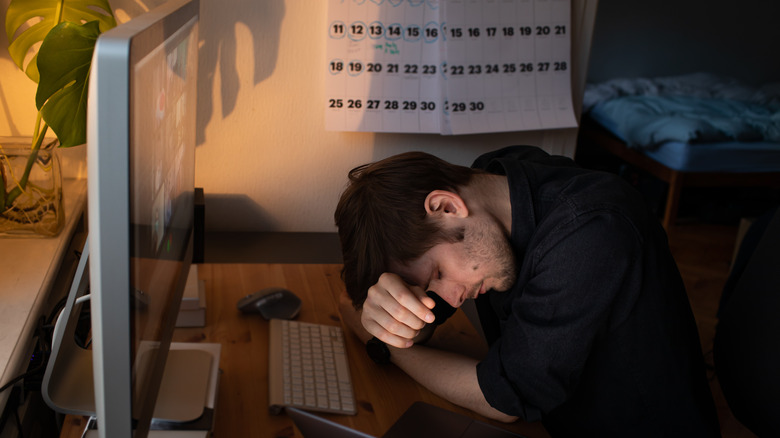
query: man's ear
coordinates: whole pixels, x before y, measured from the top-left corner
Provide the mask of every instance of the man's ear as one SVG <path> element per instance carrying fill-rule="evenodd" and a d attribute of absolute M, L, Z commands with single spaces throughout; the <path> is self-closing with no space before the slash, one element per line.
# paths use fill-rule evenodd
<path fill-rule="evenodd" d="M 434 190 L 425 198 L 425 207 L 426 211 L 429 216 L 444 216 L 449 215 L 453 217 L 464 218 L 468 216 L 468 209 L 464 201 L 457 193 L 441 190 Z"/>

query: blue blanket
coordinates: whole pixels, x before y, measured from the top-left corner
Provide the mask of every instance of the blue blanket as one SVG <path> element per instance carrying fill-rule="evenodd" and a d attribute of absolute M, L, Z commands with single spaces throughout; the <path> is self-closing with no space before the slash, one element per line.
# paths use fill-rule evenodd
<path fill-rule="evenodd" d="M 624 140 L 631 147 L 653 147 L 668 141 L 674 141 L 694 143 L 729 141 L 780 141 L 780 106 L 775 104 L 764 104 L 724 99 L 682 96 L 630 96 L 614 98 L 595 104 L 589 112 L 592 117 Z"/>
<path fill-rule="evenodd" d="M 596 84 L 587 84 L 582 108 L 594 119 L 633 147 L 651 148 L 665 142 L 699 143 L 733 141 L 759 141 L 780 142 L 780 84 L 766 84 L 758 88 L 746 85 L 734 79 L 709 73 L 695 73 L 686 75 L 654 78 L 619 78 Z"/>

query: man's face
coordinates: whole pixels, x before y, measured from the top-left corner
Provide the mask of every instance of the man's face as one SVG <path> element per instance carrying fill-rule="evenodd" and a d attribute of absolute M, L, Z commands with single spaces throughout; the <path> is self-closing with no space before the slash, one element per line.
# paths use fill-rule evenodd
<path fill-rule="evenodd" d="M 468 298 L 475 298 L 489 290 L 506 291 L 515 283 L 517 270 L 514 254 L 505 235 L 496 223 L 482 221 L 471 223 L 466 227 L 464 241 L 455 243 L 441 243 L 433 247 L 417 260 L 405 266 L 398 267 L 392 270 L 409 283 L 423 288 L 427 291 L 433 291 L 453 307 L 459 307 Z"/>

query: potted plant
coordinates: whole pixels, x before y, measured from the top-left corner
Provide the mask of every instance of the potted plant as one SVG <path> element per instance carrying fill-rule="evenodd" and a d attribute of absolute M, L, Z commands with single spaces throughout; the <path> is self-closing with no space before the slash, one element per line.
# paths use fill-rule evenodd
<path fill-rule="evenodd" d="M 0 143 L 0 233 L 12 233 L 19 230 L 46 235 L 56 235 L 62 229 L 61 186 L 57 159 L 53 154 L 54 147 L 72 147 L 86 143 L 86 109 L 88 84 L 92 53 L 99 34 L 117 25 L 108 0 L 11 0 L 6 13 L 6 31 L 9 43 L 9 52 L 16 65 L 38 84 L 35 99 L 38 111 L 31 140 L 20 148 L 17 141 Z M 50 127 L 57 140 L 49 143 L 44 140 Z"/>

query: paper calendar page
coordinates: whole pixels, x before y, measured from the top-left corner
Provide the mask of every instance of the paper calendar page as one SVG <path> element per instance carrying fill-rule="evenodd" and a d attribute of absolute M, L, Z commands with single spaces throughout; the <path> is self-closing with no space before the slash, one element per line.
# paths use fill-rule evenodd
<path fill-rule="evenodd" d="M 457 134 L 543 129 L 576 126 L 571 97 L 570 74 L 570 0 L 330 0 L 328 12 L 328 30 L 326 88 L 326 126 L 327 130 Z"/>
<path fill-rule="evenodd" d="M 440 69 L 438 37 L 439 32 L 438 1 L 378 0 L 353 1 L 332 0 L 329 5 L 328 19 L 326 128 L 330 130 L 387 132 L 439 132 L 441 93 L 436 71 Z"/>

